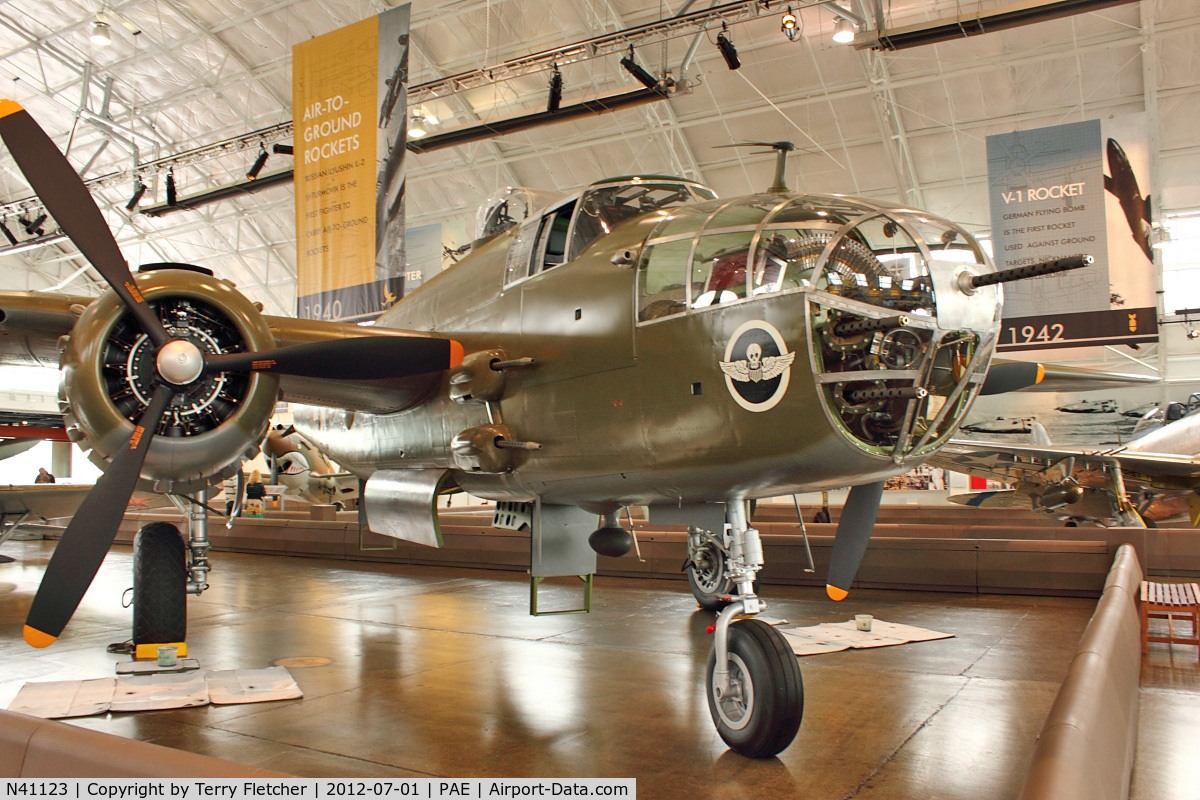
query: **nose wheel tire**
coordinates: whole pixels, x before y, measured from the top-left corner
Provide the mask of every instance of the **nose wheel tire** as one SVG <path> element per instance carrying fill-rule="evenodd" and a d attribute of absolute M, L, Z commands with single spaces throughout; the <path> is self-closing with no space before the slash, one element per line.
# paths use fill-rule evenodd
<path fill-rule="evenodd" d="M 798 733 L 803 713 L 803 686 L 798 662 L 791 648 L 777 631 L 760 620 L 749 619 L 736 622 L 729 627 L 729 690 L 718 697 L 715 688 L 716 653 L 714 647 L 709 654 L 706 685 L 710 712 L 719 734 L 730 748 L 747 757 L 772 757 L 788 747 Z"/>
<path fill-rule="evenodd" d="M 163 522 L 155 522 L 142 527 L 135 537 L 134 547 L 133 644 L 169 643 L 186 641 L 187 612 L 186 603 L 187 574 L 184 545 L 179 530 L 173 525 Z"/>
<path fill-rule="evenodd" d="M 731 595 L 732 587 L 726 566 L 725 555 L 711 542 L 703 545 L 693 554 L 686 571 L 689 585 L 698 605 L 703 609 L 711 611 L 719 610 L 728 604 L 722 599 Z"/>

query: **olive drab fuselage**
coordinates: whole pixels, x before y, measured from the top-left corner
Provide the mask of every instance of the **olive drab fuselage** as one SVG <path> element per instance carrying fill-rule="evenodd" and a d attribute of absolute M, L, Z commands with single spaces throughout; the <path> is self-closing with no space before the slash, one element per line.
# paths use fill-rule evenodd
<path fill-rule="evenodd" d="M 664 207 L 623 220 L 573 253 L 553 238 L 574 208 L 572 232 L 589 223 L 586 192 L 477 245 L 470 255 L 418 289 L 379 318 L 377 326 L 432 331 L 459 341 L 483 363 L 531 357 L 533 365 L 504 370 L 502 376 L 448 374 L 426 400 L 398 414 L 373 415 L 315 408 L 300 408 L 296 425 L 340 464 L 366 478 L 377 469 L 448 469 L 462 489 L 493 500 L 542 498 L 544 502 L 603 506 L 762 497 L 876 481 L 911 470 L 950 436 L 970 405 L 990 361 L 999 325 L 1000 292 L 992 286 L 967 297 L 954 287 L 957 272 L 991 272 L 991 264 L 968 233 L 920 212 L 848 198 L 769 194 Z M 513 441 L 538 443 L 540 450 L 506 450 L 503 465 L 463 460 L 465 430 L 487 439 L 497 429 Z M 494 400 L 452 400 L 456 383 L 489 383 Z M 890 329 L 838 336 L 848 320 L 894 320 Z"/>

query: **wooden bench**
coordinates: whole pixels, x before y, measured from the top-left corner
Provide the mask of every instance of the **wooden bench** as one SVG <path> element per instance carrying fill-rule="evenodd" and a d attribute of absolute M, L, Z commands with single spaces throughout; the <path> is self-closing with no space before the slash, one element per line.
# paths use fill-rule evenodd
<path fill-rule="evenodd" d="M 1141 585 L 1141 617 L 1142 651 L 1145 655 L 1148 651 L 1148 642 L 1180 643 L 1200 646 L 1200 586 L 1194 583 L 1162 583 L 1143 581 Z M 1148 619 L 1153 618 L 1166 618 L 1168 622 L 1168 632 L 1166 636 L 1149 636 Z M 1190 617 L 1192 627 L 1190 637 L 1174 635 L 1173 618 L 1185 616 Z M 1198 649 L 1198 660 L 1200 660 L 1200 649 Z"/>

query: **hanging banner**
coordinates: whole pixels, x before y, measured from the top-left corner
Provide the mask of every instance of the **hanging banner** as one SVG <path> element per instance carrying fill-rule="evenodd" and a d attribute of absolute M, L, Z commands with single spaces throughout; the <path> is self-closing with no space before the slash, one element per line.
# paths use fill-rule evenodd
<path fill-rule="evenodd" d="M 313 319 L 361 321 L 375 318 L 404 295 L 404 165 L 408 42 L 410 5 L 404 5 L 293 47 L 293 104 L 295 124 L 295 206 L 297 239 L 298 317 Z"/>
<path fill-rule="evenodd" d="M 1146 118 L 1140 114 L 989 136 L 986 141 L 994 260 L 1000 270 L 1078 254 L 1091 255 L 1096 262 L 1088 268 L 1006 285 L 1000 351 L 1031 350 L 1113 344 L 1135 344 L 1158 341 L 1154 269 L 1150 241 L 1150 193 Z"/>

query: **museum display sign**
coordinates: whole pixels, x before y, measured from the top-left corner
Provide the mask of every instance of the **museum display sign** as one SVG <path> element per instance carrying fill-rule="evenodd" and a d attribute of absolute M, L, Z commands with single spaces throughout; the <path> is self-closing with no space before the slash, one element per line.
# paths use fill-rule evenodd
<path fill-rule="evenodd" d="M 998 349 L 1004 351 L 1154 342 L 1158 340 L 1153 255 L 1151 244 L 1149 165 L 1145 114 L 1137 114 L 993 135 L 987 138 L 989 189 L 994 257 L 998 269 L 1007 269 L 1078 254 L 1090 254 L 1095 260 L 1091 267 L 1006 287 L 1003 326 Z"/>
<path fill-rule="evenodd" d="M 375 318 L 404 294 L 404 166 L 408 40 L 410 9 L 408 4 L 296 45 L 293 49 L 293 100 L 296 138 L 295 203 L 297 238 L 298 317 L 310 319 L 362 321 Z"/>

